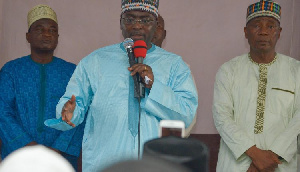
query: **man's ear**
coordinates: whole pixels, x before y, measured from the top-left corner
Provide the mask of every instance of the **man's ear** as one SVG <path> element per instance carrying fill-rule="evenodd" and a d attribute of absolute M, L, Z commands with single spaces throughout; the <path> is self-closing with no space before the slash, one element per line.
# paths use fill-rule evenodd
<path fill-rule="evenodd" d="M 122 26 L 121 19 L 120 17 L 120 30 L 122 30 Z"/>
<path fill-rule="evenodd" d="M 244 27 L 244 30 L 245 38 L 248 39 L 248 36 L 247 27 Z"/>
<path fill-rule="evenodd" d="M 28 31 L 26 34 L 26 39 L 29 44 L 30 42 L 30 33 Z"/>
<path fill-rule="evenodd" d="M 281 26 L 279 29 L 278 39 L 279 39 L 281 34 L 282 28 Z"/>

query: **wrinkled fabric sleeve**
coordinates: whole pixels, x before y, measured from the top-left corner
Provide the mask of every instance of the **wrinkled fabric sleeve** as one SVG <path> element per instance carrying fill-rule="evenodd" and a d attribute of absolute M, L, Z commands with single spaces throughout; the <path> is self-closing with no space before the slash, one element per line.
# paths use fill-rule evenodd
<path fill-rule="evenodd" d="M 297 150 L 297 136 L 300 132 L 300 86 L 299 79 L 298 79 L 300 75 L 299 68 L 299 62 L 297 62 L 293 69 L 294 77 L 296 81 L 295 98 L 294 105 L 294 109 L 292 113 L 292 119 L 288 120 L 290 121 L 283 132 L 276 138 L 270 148 L 270 150 L 271 150 L 279 156 L 281 156 L 285 161 L 290 162 L 296 154 Z"/>
<path fill-rule="evenodd" d="M 51 147 L 71 155 L 78 157 L 80 154 L 80 153 L 82 146 L 82 141 L 85 124 L 85 120 L 84 122 L 79 125 L 79 126 L 67 131 L 62 132 L 57 138 L 54 142 Z M 73 66 L 68 66 L 68 70 L 73 73 L 74 73 L 74 69 L 77 67 L 74 65 L 75 66 L 71 65 Z"/>
<path fill-rule="evenodd" d="M 15 102 L 16 99 L 15 88 L 13 80 L 13 76 L 10 75 L 7 68 L 4 66 L 0 72 L 0 111 L 1 115 L 0 120 L 0 136 L 3 143 L 7 148 L 8 151 L 13 151 L 24 146 L 29 143 L 33 141 L 30 135 L 27 134 L 22 127 L 18 122 L 17 115 L 17 110 Z"/>
<path fill-rule="evenodd" d="M 229 148 L 233 154 L 237 161 L 244 153 L 244 152 L 254 145 L 255 145 L 254 141 L 251 138 L 247 137 L 247 134 L 244 129 L 237 125 L 234 119 L 234 106 L 232 94 L 233 73 L 229 70 L 223 65 L 218 71 L 216 76 L 216 80 L 214 86 L 213 110 L 213 116 L 215 125 L 221 137 Z"/>
<path fill-rule="evenodd" d="M 52 145 L 51 147 L 66 153 L 70 155 L 76 156 L 78 157 L 80 153 L 82 146 L 82 141 L 84 130 L 85 124 L 85 120 L 84 122 L 78 125 L 78 127 L 76 127 L 70 130 L 62 132 Z"/>
<path fill-rule="evenodd" d="M 53 128 L 64 131 L 72 129 L 73 127 L 67 124 L 63 121 L 61 119 L 61 112 L 64 105 L 72 96 L 73 95 L 75 95 L 76 99 L 76 105 L 71 122 L 77 126 L 83 122 L 88 108 L 93 95 L 88 75 L 82 61 L 81 61 L 76 68 L 69 82 L 65 93 L 61 98 L 56 108 L 56 119 L 50 119 L 45 121 L 45 125 L 50 127 Z"/>
<path fill-rule="evenodd" d="M 167 85 L 163 83 L 154 77 L 154 82 L 151 89 L 145 104 L 145 110 L 150 113 L 161 119 L 182 120 L 185 124 L 188 127 L 192 121 L 195 115 L 198 105 L 198 99 L 197 90 L 190 70 L 186 64 L 181 60 L 174 65 L 175 66 L 171 69 L 172 71 L 169 79 L 169 83 Z"/>

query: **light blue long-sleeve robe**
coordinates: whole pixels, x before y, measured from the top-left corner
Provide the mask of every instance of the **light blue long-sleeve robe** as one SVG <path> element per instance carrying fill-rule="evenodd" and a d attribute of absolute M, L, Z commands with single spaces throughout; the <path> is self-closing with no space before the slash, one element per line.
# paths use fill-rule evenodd
<path fill-rule="evenodd" d="M 128 70 L 129 64 L 127 54 L 121 43 L 98 49 L 83 59 L 78 65 L 67 87 L 66 92 L 57 106 L 57 119 L 45 121 L 46 125 L 61 130 L 66 130 L 72 128 L 65 123 L 61 121 L 61 110 L 66 101 L 70 99 L 72 95 L 76 95 L 76 106 L 73 117 L 71 121 L 76 125 L 80 124 L 83 120 L 86 113 L 88 111 L 83 141 L 83 171 L 99 171 L 108 166 L 121 160 L 134 159 L 138 157 L 138 137 L 133 137 L 128 128 L 128 115 L 129 83 L 130 73 Z M 144 63 L 150 66 L 154 74 L 154 82 L 151 90 L 146 89 L 146 97 L 141 100 L 141 145 L 151 139 L 158 137 L 159 121 L 163 119 L 173 119 L 184 121 L 187 127 L 192 122 L 198 105 L 198 99 L 197 92 L 190 69 L 179 56 L 152 45 L 152 48 L 148 50 Z M 142 152 L 143 146 L 140 147 Z"/>

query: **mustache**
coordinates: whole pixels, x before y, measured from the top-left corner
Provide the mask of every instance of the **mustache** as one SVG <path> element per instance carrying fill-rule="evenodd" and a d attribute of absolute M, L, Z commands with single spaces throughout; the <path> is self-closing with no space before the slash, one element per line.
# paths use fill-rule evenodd
<path fill-rule="evenodd" d="M 134 32 L 129 35 L 131 36 L 144 36 L 144 33 L 138 32 Z"/>

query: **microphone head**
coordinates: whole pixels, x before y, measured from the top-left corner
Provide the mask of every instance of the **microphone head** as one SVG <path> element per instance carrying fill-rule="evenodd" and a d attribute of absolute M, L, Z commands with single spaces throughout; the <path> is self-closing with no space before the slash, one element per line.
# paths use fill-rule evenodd
<path fill-rule="evenodd" d="M 130 48 L 134 45 L 134 41 L 130 38 L 126 38 L 123 42 L 123 45 L 125 49 Z"/>
<path fill-rule="evenodd" d="M 146 56 L 147 50 L 147 46 L 145 42 L 146 41 L 140 40 L 138 40 L 134 42 L 133 49 L 134 54 L 136 58 L 142 57 L 145 58 Z"/>

